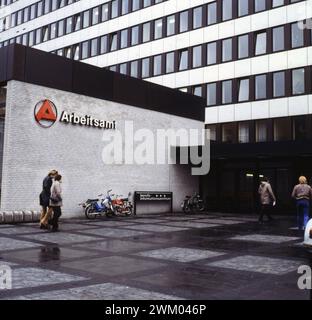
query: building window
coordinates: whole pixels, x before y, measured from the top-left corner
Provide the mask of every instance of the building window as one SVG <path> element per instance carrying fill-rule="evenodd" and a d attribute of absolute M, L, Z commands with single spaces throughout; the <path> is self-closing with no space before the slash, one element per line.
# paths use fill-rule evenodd
<path fill-rule="evenodd" d="M 143 43 L 146 42 L 150 41 L 151 39 L 151 23 L 149 22 L 144 24 L 143 25 Z"/>
<path fill-rule="evenodd" d="M 185 70 L 188 69 L 188 50 L 181 50 L 179 53 L 179 71 Z"/>
<path fill-rule="evenodd" d="M 294 140 L 304 140 L 308 138 L 309 130 L 308 132 L 307 120 L 305 116 L 301 116 L 299 117 L 295 117 L 293 120 L 293 136 Z"/>
<path fill-rule="evenodd" d="M 154 57 L 154 70 L 153 75 L 156 76 L 161 75 L 162 71 L 162 55 L 159 55 Z"/>
<path fill-rule="evenodd" d="M 284 5 L 284 0 L 273 0 L 272 2 L 272 6 L 273 8 L 276 7 Z"/>
<path fill-rule="evenodd" d="M 208 131 L 209 129 L 209 139 L 212 141 L 217 141 L 217 126 L 215 125 L 209 125 L 210 126 L 207 126 Z"/>
<path fill-rule="evenodd" d="M 123 49 L 121 48 L 126 48 L 128 45 L 128 29 L 124 29 L 126 30 L 122 30 L 120 34 L 120 48 Z"/>
<path fill-rule="evenodd" d="M 89 11 L 85 11 L 83 14 L 83 28 L 86 28 L 90 26 L 90 13 Z"/>
<path fill-rule="evenodd" d="M 238 133 L 239 143 L 248 143 L 250 142 L 249 133 L 249 123 L 245 122 L 243 123 L 239 123 L 238 129 Z"/>
<path fill-rule="evenodd" d="M 195 86 L 194 88 L 193 86 L 192 94 L 199 97 L 202 97 L 202 86 Z"/>
<path fill-rule="evenodd" d="M 302 69 L 298 69 L 292 70 L 292 94 L 295 95 L 301 94 L 305 93 L 305 72 L 304 68 L 300 68 Z"/>
<path fill-rule="evenodd" d="M 267 121 L 265 120 L 260 120 L 256 122 L 256 142 L 267 142 L 268 140 L 268 130 Z"/>
<path fill-rule="evenodd" d="M 255 96 L 256 100 L 263 99 L 265 99 L 267 96 L 266 84 L 267 82 L 267 76 L 265 75 L 260 75 L 255 77 Z"/>
<path fill-rule="evenodd" d="M 279 119 L 275 119 L 274 122 L 274 141 L 287 141 L 291 140 L 291 119 L 289 118 L 283 118 Z"/>
<path fill-rule="evenodd" d="M 254 4 L 255 12 L 258 12 L 266 10 L 266 0 L 254 0 Z"/>
<path fill-rule="evenodd" d="M 245 78 L 247 79 L 240 79 L 238 83 L 238 101 L 241 102 L 248 101 L 249 99 L 249 78 Z"/>
<path fill-rule="evenodd" d="M 116 18 L 118 15 L 119 8 L 118 4 L 119 0 L 113 0 L 111 4 L 111 18 Z"/>
<path fill-rule="evenodd" d="M 167 17 L 167 36 L 170 36 L 175 34 L 175 15 L 174 15 Z"/>
<path fill-rule="evenodd" d="M 163 23 L 162 19 L 159 19 L 155 21 L 155 22 L 154 39 L 158 39 L 162 38 L 163 34 L 162 35 L 163 29 Z"/>
<path fill-rule="evenodd" d="M 267 53 L 267 35 L 266 31 L 263 31 L 256 34 L 255 54 L 256 55 L 261 55 Z"/>
<path fill-rule="evenodd" d="M 202 27 L 202 18 L 203 14 L 202 7 L 198 7 L 194 9 L 193 10 L 193 29 L 196 29 Z"/>
<path fill-rule="evenodd" d="M 89 42 L 87 41 L 85 42 L 83 42 L 82 45 L 82 54 L 81 58 L 84 59 L 88 58 L 89 56 Z"/>
<path fill-rule="evenodd" d="M 238 37 L 238 58 L 240 59 L 245 58 L 249 56 L 249 36 L 247 35 L 243 35 Z"/>
<path fill-rule="evenodd" d="M 304 44 L 304 30 L 300 29 L 298 23 L 293 23 L 291 26 L 291 47 L 294 48 L 302 47 Z"/>
<path fill-rule="evenodd" d="M 122 74 L 127 75 L 127 63 L 122 63 L 124 64 L 120 64 L 120 67 L 119 72 Z"/>
<path fill-rule="evenodd" d="M 92 25 L 95 25 L 99 23 L 99 8 L 97 7 L 95 8 L 93 8 L 92 11 Z"/>
<path fill-rule="evenodd" d="M 131 30 L 131 45 L 134 46 L 132 45 L 137 45 L 139 42 L 139 26 L 134 26 L 136 27 L 132 27 Z"/>
<path fill-rule="evenodd" d="M 122 15 L 126 15 L 125 14 L 129 13 L 129 0 L 122 0 Z"/>
<path fill-rule="evenodd" d="M 91 56 L 94 57 L 92 56 L 97 56 L 98 54 L 98 38 L 94 39 L 92 39 L 91 42 Z"/>
<path fill-rule="evenodd" d="M 280 51 L 285 49 L 285 45 L 284 28 L 283 26 L 281 27 L 273 28 L 273 52 Z"/>
<path fill-rule="evenodd" d="M 138 78 L 138 61 L 135 61 L 131 62 L 131 76 L 137 78 Z"/>
<path fill-rule="evenodd" d="M 207 48 L 207 65 L 217 64 L 217 43 L 215 42 L 211 42 L 213 43 L 208 43 Z"/>
<path fill-rule="evenodd" d="M 215 83 L 211 83 L 207 85 L 207 104 L 208 106 L 212 106 L 217 104 L 217 84 Z"/>
<path fill-rule="evenodd" d="M 141 0 L 132 0 L 132 11 L 136 11 L 140 9 L 140 4 Z"/>
<path fill-rule="evenodd" d="M 222 20 L 224 21 L 232 19 L 233 15 L 232 15 L 233 13 L 232 0 L 222 0 Z"/>
<path fill-rule="evenodd" d="M 222 62 L 231 61 L 232 59 L 232 38 L 221 41 L 223 42 L 222 43 Z"/>
<path fill-rule="evenodd" d="M 273 97 L 281 97 L 285 96 L 285 72 L 275 72 L 277 73 L 273 73 Z"/>
<path fill-rule="evenodd" d="M 222 81 L 222 104 L 225 104 L 232 103 L 232 80 Z"/>
<path fill-rule="evenodd" d="M 173 52 L 171 52 L 166 54 L 166 73 L 171 73 L 175 71 L 174 64 L 175 53 Z"/>
<path fill-rule="evenodd" d="M 235 143 L 237 138 L 237 134 L 236 132 L 237 128 L 235 123 L 230 123 L 222 125 L 222 142 L 229 143 Z"/>
<path fill-rule="evenodd" d="M 110 51 L 114 51 L 117 50 L 117 33 L 114 33 L 110 34 Z"/>
<path fill-rule="evenodd" d="M 101 21 L 103 22 L 108 20 L 109 18 L 109 9 L 108 4 L 103 4 L 101 7 Z"/>
<path fill-rule="evenodd" d="M 188 31 L 189 27 L 189 18 L 188 11 L 185 11 L 180 13 L 180 21 L 179 32 L 181 33 L 187 31 Z"/>
<path fill-rule="evenodd" d="M 211 3 L 210 2 L 207 6 L 207 19 L 208 25 L 211 25 L 217 23 L 217 3 L 215 2 Z"/>
<path fill-rule="evenodd" d="M 146 58 L 142 60 L 142 78 L 146 78 L 150 77 L 150 58 Z"/>
<path fill-rule="evenodd" d="M 248 15 L 249 11 L 249 0 L 238 0 L 238 15 L 239 17 L 243 16 Z"/>
<path fill-rule="evenodd" d="M 108 49 L 108 48 L 107 44 L 108 46 L 107 40 L 108 42 L 108 38 L 105 34 L 105 36 L 102 36 L 100 39 L 100 54 L 102 54 L 107 53 Z"/>
<path fill-rule="evenodd" d="M 199 67 L 202 66 L 202 46 L 198 46 L 193 48 L 193 68 Z"/>

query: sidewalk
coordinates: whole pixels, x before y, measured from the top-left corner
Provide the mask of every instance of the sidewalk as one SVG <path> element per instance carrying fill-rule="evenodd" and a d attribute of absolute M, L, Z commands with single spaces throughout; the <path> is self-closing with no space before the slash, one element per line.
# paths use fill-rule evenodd
<path fill-rule="evenodd" d="M 0 225 L 0 265 L 9 264 L 13 269 L 13 290 L 0 290 L 0 299 L 111 299 L 115 300 L 128 299 L 293 299 L 309 299 L 310 295 L 308 291 L 299 290 L 297 286 L 298 275 L 297 268 L 303 264 L 310 264 L 312 253 L 298 244 L 303 241 L 303 233 L 293 229 L 295 223 L 288 217 L 278 217 L 272 224 L 258 225 L 256 216 L 249 216 L 212 213 L 197 215 L 162 215 L 110 218 L 103 218 L 95 220 L 69 220 L 61 221 L 59 233 L 50 233 L 39 229 L 37 224 L 7 225 Z"/>

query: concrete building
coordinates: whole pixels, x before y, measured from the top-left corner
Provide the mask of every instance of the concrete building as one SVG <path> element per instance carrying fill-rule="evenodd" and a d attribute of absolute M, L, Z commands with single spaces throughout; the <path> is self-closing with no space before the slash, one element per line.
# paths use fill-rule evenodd
<path fill-rule="evenodd" d="M 170 0 L 164 1 L 150 0 L 32 1 L 19 0 L 15 2 L 4 0 L 0 33 L 0 46 L 16 42 L 121 73 L 203 97 L 206 101 L 206 125 L 211 131 L 211 137 L 215 142 L 212 148 L 212 169 L 210 174 L 201 181 L 201 188 L 210 209 L 255 211 L 257 204 L 257 187 L 261 176 L 266 175 L 270 178 L 278 198 L 278 208 L 284 212 L 291 209 L 290 191 L 300 173 L 312 177 L 311 162 L 312 90 L 311 78 L 312 42 L 311 26 L 312 10 L 311 0 Z"/>
<path fill-rule="evenodd" d="M 194 96 L 113 72 L 19 45 L 11 45 L 0 49 L 0 73 L 2 128 L 1 142 L 4 146 L 1 155 L 3 162 L 1 197 L 1 210 L 15 210 L 38 209 L 43 179 L 52 168 L 57 168 L 63 176 L 64 206 L 65 216 L 76 216 L 81 210 L 77 205 L 88 198 L 94 198 L 110 189 L 115 193 L 126 195 L 130 192 L 139 191 L 173 192 L 173 211 L 181 210 L 180 205 L 186 194 L 198 191 L 199 182 L 198 177 L 191 175 L 191 166 L 185 165 L 151 162 L 138 163 L 136 157 L 133 162 L 129 161 L 126 144 L 129 138 L 137 153 L 137 135 L 140 130 L 149 131 L 150 135 L 157 136 L 157 130 L 164 129 L 178 130 L 187 128 L 200 130 L 204 128 L 204 107 L 203 100 Z M 159 201 L 155 203 L 142 203 L 138 208 L 138 213 L 163 212 L 170 210 L 170 203 Z M 122 154 L 118 161 L 109 162 L 111 151 L 108 147 L 111 141 L 118 147 L 119 137 Z M 160 151 L 160 156 L 171 157 L 167 148 Z M 131 141 L 130 135 L 135 135 Z"/>

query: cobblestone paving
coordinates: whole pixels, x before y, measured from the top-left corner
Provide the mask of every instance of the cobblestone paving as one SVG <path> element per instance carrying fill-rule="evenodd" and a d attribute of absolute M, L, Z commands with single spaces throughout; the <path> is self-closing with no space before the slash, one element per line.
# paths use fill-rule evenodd
<path fill-rule="evenodd" d="M 0 266 L 10 266 L 13 274 L 13 290 L 0 290 L 0 299 L 60 299 L 64 300 L 77 299 L 147 300 L 158 299 L 162 300 L 183 299 L 310 299 L 310 293 L 297 288 L 298 275 L 297 268 L 302 264 L 311 265 L 311 252 L 302 246 L 303 232 L 292 228 L 296 221 L 290 217 L 277 217 L 273 223 L 258 225 L 256 216 L 214 213 L 206 214 L 164 214 L 129 217 L 100 218 L 95 220 L 75 219 L 60 221 L 60 233 L 51 233 L 39 229 L 37 224 L 0 225 Z"/>

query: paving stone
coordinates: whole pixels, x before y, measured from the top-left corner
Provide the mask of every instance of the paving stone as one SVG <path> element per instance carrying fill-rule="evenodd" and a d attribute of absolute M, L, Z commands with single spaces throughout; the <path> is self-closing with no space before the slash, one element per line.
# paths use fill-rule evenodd
<path fill-rule="evenodd" d="M 24 249 L 41 246 L 40 244 L 28 241 L 24 241 L 18 240 L 2 237 L 0 237 L 0 252 L 3 251 L 20 249 Z"/>
<path fill-rule="evenodd" d="M 112 283 L 103 283 L 105 284 L 100 284 L 82 287 L 72 288 L 64 290 L 58 290 L 46 292 L 42 292 L 38 294 L 34 294 L 22 296 L 13 297 L 14 300 L 183 300 L 183 298 L 178 297 L 156 292 L 152 291 L 144 290 L 137 288 L 120 285 Z"/>
<path fill-rule="evenodd" d="M 95 235 L 106 237 L 123 238 L 130 237 L 147 235 L 148 233 L 140 231 L 130 230 L 119 229 L 113 228 L 102 228 L 98 229 L 94 229 L 82 231 L 86 234 Z"/>
<path fill-rule="evenodd" d="M 137 253 L 137 255 L 158 259 L 169 260 L 173 261 L 186 262 L 201 260 L 224 255 L 224 253 L 216 252 L 212 251 L 195 249 L 185 248 L 171 247 L 173 248 L 168 248 L 148 251 Z"/>
<path fill-rule="evenodd" d="M 66 273 L 57 272 L 52 270 L 36 268 L 18 268 L 13 270 L 13 277 L 12 281 L 13 289 L 28 288 L 41 286 L 46 285 L 51 285 L 61 283 L 65 283 L 69 282 L 86 280 L 86 278 L 78 276 L 71 275 Z"/>
<path fill-rule="evenodd" d="M 124 228 L 138 230 L 146 231 L 151 232 L 169 232 L 184 231 L 188 229 L 186 228 L 165 226 L 161 225 L 144 224 L 142 225 L 137 225 L 124 227 Z"/>
<path fill-rule="evenodd" d="M 46 233 L 31 235 L 22 235 L 23 238 L 39 241 L 52 243 L 61 244 L 82 243 L 86 242 L 100 240 L 97 238 L 93 237 L 84 235 L 80 235 L 69 233 L 63 233 L 59 232 L 61 233 Z"/>
<path fill-rule="evenodd" d="M 233 240 L 247 241 L 264 242 L 281 244 L 282 243 L 287 242 L 300 240 L 300 238 L 296 237 L 283 236 L 273 235 L 266 235 L 256 234 L 252 234 L 250 235 L 245 235 L 237 236 L 230 238 Z"/>
<path fill-rule="evenodd" d="M 297 271 L 298 267 L 304 263 L 297 261 L 265 257 L 261 256 L 253 256 L 247 255 L 233 258 L 210 263 L 206 264 L 209 266 L 239 270 L 253 272 L 257 272 L 267 274 L 283 275 L 292 272 Z"/>
<path fill-rule="evenodd" d="M 195 221 L 182 221 L 178 222 L 169 222 L 165 223 L 166 226 L 170 226 L 186 228 L 200 228 L 198 229 L 204 228 L 208 228 L 217 227 L 220 225 L 216 224 L 213 224 L 203 223 Z"/>

